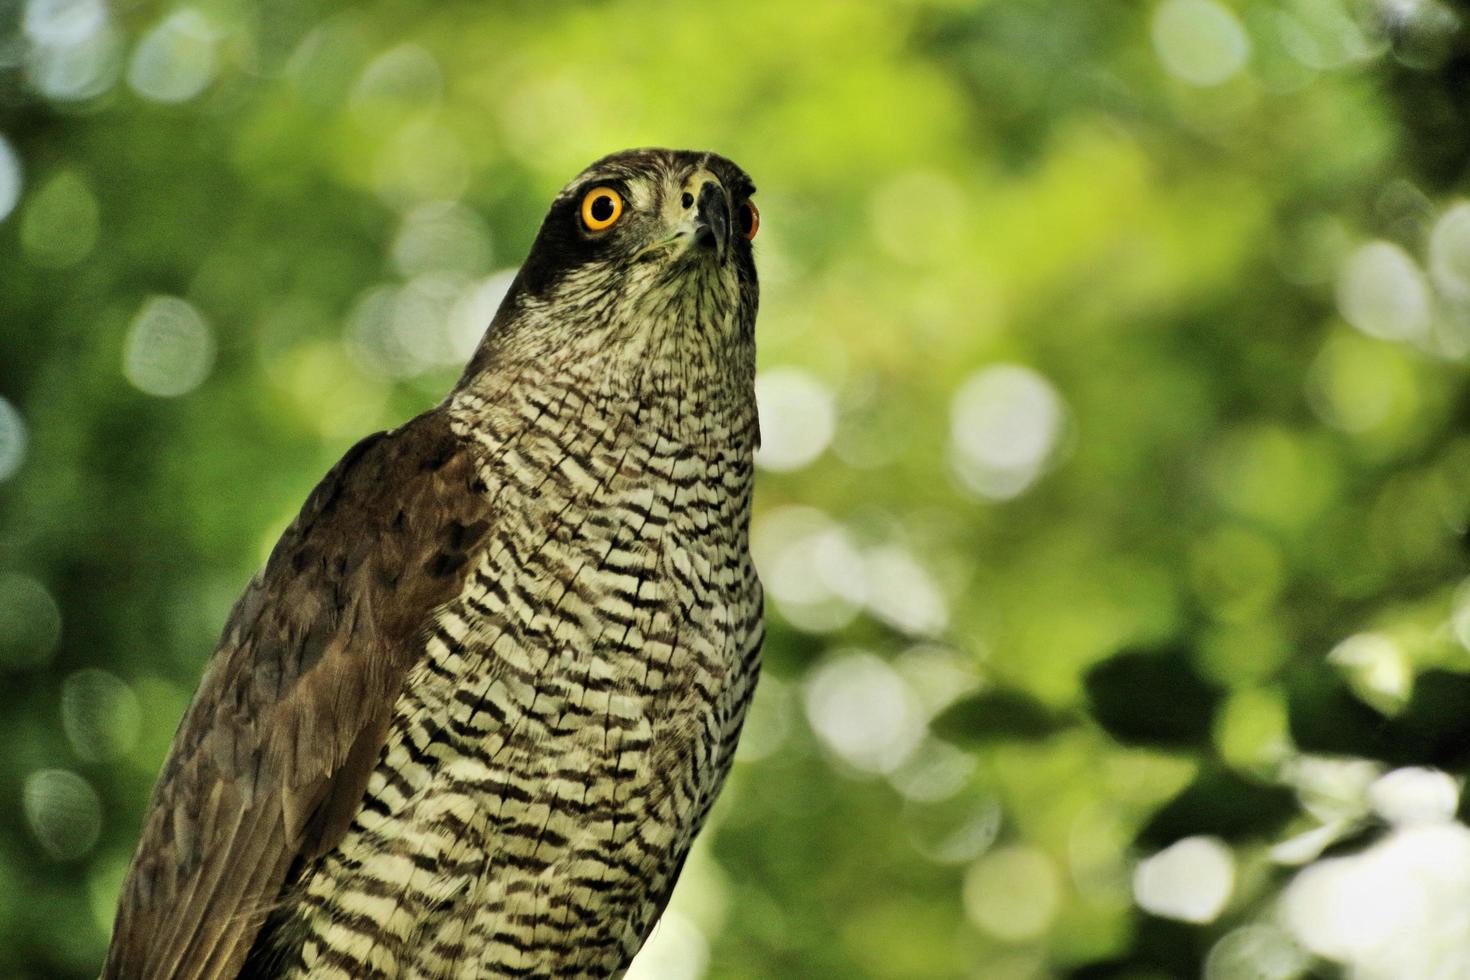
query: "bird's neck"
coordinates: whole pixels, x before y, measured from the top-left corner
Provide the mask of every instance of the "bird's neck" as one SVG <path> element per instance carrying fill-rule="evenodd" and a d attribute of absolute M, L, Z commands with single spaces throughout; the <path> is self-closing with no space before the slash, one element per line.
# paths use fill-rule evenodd
<path fill-rule="evenodd" d="M 694 455 L 751 458 L 757 443 L 757 426 L 752 373 L 723 365 L 653 358 L 629 360 L 594 355 L 558 362 L 522 363 L 489 373 L 457 389 L 447 402 L 451 415 L 469 429 L 484 429 L 495 444 L 523 444 L 552 436 L 551 428 L 565 426 L 568 433 L 579 431 L 608 447 L 660 441 Z"/>
<path fill-rule="evenodd" d="M 526 454 L 552 466 L 558 457 L 571 458 L 590 471 L 616 468 L 628 477 L 640 459 L 661 468 L 655 461 L 676 459 L 721 475 L 725 494 L 748 504 L 758 430 L 754 392 L 754 350 L 729 331 L 673 321 L 647 324 L 635 332 L 590 330 L 535 342 L 508 343 L 487 352 L 479 372 L 465 377 L 447 404 L 458 428 L 480 442 L 489 454 Z M 610 473 L 592 473 L 599 481 L 611 479 Z"/>
<path fill-rule="evenodd" d="M 690 385 L 679 371 L 652 364 L 640 384 L 629 384 L 629 366 L 589 362 L 534 366 L 458 389 L 447 405 L 455 431 L 477 446 L 483 493 L 514 513 L 544 515 L 544 525 L 531 538 L 563 535 L 564 528 L 615 527 L 631 521 L 641 525 L 655 519 L 665 540 L 660 546 L 745 554 L 751 514 L 756 427 L 753 395 L 729 391 L 728 382 Z"/>
<path fill-rule="evenodd" d="M 695 453 L 735 454 L 749 460 L 759 440 L 754 391 L 755 357 L 753 339 L 734 322 L 701 323 L 681 304 L 666 304 L 634 320 L 635 325 L 599 324 L 578 327 L 536 322 L 538 310 L 525 309 L 519 328 L 499 332 L 493 324 L 470 367 L 448 401 L 451 412 L 468 423 L 479 418 L 511 439 L 525 438 L 525 431 L 565 412 L 576 412 L 582 426 L 607 427 L 622 440 L 660 439 Z"/>

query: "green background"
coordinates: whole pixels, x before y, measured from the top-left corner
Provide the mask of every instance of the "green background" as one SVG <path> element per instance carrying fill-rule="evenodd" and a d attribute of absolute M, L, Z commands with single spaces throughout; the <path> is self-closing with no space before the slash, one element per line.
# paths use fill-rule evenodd
<path fill-rule="evenodd" d="M 755 542 L 771 601 L 766 674 L 736 771 L 639 974 L 645 978 L 1327 977 L 1349 962 L 1369 976 L 1470 975 L 1470 859 L 1453 814 L 1470 748 L 1470 610 L 1464 529 L 1470 509 L 1470 206 L 1462 202 L 1470 143 L 1470 5 L 1336 0 L 906 2 L 558 3 L 13 0 L 0 6 L 0 975 L 94 977 L 120 880 L 157 767 L 231 603 L 318 477 L 362 434 L 401 422 L 442 397 L 560 184 L 600 154 L 644 143 L 714 149 L 740 162 L 759 184 L 763 454 Z M 1384 887 L 1309 890 L 1322 870 L 1379 874 Z"/>

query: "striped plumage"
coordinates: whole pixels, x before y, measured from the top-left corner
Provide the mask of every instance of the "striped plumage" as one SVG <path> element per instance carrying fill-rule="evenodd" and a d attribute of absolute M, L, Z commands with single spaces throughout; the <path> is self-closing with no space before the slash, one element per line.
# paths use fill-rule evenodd
<path fill-rule="evenodd" d="M 356 446 L 320 485 L 237 606 L 164 767 L 122 899 L 105 977 L 607 977 L 620 975 L 651 930 L 729 767 L 756 675 L 762 634 L 760 591 L 747 546 L 756 424 L 753 393 L 756 276 L 739 220 L 753 187 L 733 163 L 710 155 L 644 149 L 596 162 L 557 197 L 527 261 L 459 384 L 440 407 Z M 607 231 L 589 231 L 580 206 L 592 187 L 614 187 L 627 210 Z"/>

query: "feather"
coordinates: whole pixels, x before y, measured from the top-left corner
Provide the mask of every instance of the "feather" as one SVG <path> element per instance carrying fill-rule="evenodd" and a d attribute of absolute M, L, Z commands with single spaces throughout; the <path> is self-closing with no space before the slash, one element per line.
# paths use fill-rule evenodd
<path fill-rule="evenodd" d="M 418 635 L 438 605 L 458 593 L 466 568 L 463 562 L 445 574 L 429 574 L 445 535 L 488 525 L 487 502 L 469 488 L 477 472 L 469 448 L 451 432 L 447 418 L 436 409 L 389 433 L 379 433 L 355 445 L 319 484 L 233 612 L 164 767 L 124 889 L 103 977 L 109 980 L 202 980 L 236 975 L 284 887 L 290 867 L 328 852 L 351 822 L 383 742 L 391 709 L 407 672 L 423 650 Z M 399 519 L 404 509 L 416 514 L 413 522 Z"/>

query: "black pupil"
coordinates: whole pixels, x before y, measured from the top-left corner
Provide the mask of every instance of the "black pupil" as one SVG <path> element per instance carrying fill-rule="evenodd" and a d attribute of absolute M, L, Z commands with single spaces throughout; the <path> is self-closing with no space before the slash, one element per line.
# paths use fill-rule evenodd
<path fill-rule="evenodd" d="M 740 225 L 743 233 L 749 235 L 753 227 L 754 215 L 751 207 L 748 203 L 739 209 L 740 213 Z"/>
<path fill-rule="evenodd" d="M 615 207 L 611 195 L 603 193 L 596 196 L 591 204 L 590 213 L 593 219 L 599 223 L 610 220 L 614 213 Z"/>

